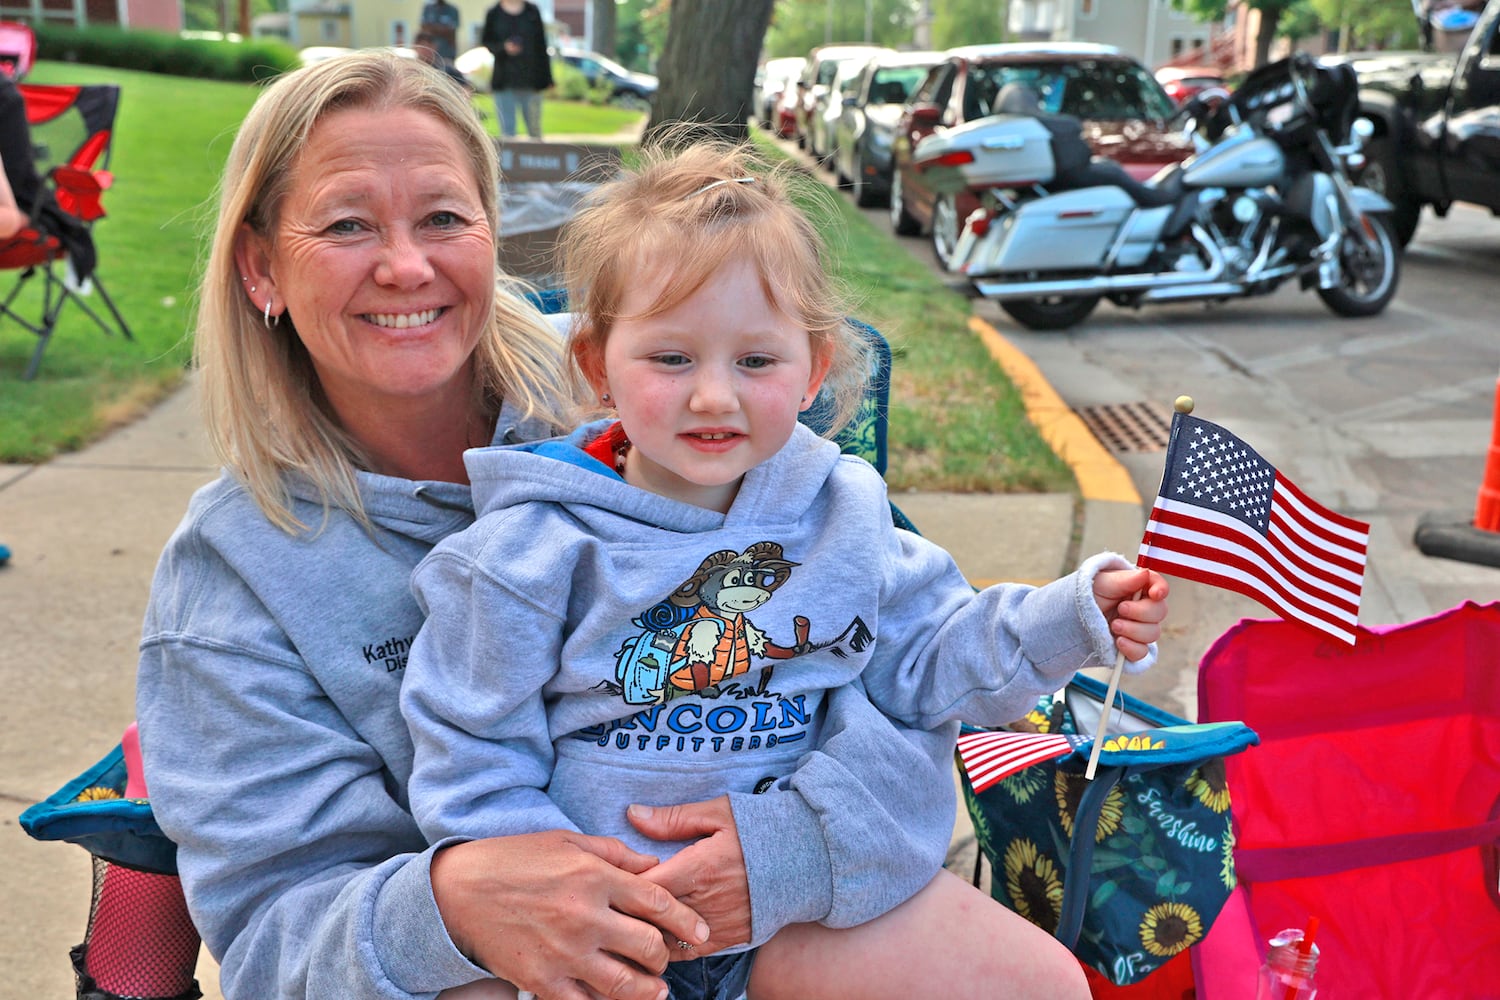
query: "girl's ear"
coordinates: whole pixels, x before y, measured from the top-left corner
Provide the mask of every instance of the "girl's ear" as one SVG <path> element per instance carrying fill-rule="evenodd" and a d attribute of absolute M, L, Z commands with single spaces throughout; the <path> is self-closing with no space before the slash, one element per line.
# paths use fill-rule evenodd
<path fill-rule="evenodd" d="M 831 367 L 832 361 L 832 348 L 827 345 L 819 345 L 815 343 L 810 376 L 806 393 L 803 398 L 799 407 L 799 411 L 806 411 L 813 403 Z"/>
<path fill-rule="evenodd" d="M 574 362 L 597 396 L 607 391 L 607 376 L 603 365 L 602 346 L 594 335 L 592 328 L 581 325 L 573 334 L 570 347 Z"/>

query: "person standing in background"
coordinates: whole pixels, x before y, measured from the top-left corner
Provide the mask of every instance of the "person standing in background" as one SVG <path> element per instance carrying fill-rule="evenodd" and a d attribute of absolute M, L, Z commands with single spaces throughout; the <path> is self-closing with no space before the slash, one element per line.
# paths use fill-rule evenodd
<path fill-rule="evenodd" d="M 451 61 L 457 58 L 457 39 L 461 16 L 459 9 L 447 0 L 435 0 L 424 5 L 421 12 L 419 31 L 432 36 L 437 53 L 445 60 Z"/>
<path fill-rule="evenodd" d="M 526 0 L 500 0 L 487 12 L 480 43 L 494 56 L 492 87 L 502 139 L 517 136 L 516 121 L 518 107 L 524 119 L 528 136 L 534 140 L 542 139 L 541 118 L 542 92 L 552 86 L 553 80 L 545 30 L 539 8 Z"/>

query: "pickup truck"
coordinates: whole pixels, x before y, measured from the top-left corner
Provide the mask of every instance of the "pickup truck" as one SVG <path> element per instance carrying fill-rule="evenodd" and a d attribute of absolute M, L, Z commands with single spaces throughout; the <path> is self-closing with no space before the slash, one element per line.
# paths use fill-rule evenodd
<path fill-rule="evenodd" d="M 1438 216 L 1444 216 L 1455 202 L 1472 203 L 1500 216 L 1500 0 L 1489 0 L 1459 53 L 1373 52 L 1325 57 L 1322 62 L 1344 62 L 1354 67 L 1359 81 L 1359 115 L 1369 119 L 1376 129 L 1366 148 L 1368 162 L 1360 183 L 1385 195 L 1395 207 L 1393 218 L 1396 234 L 1403 245 L 1412 239 L 1423 205 L 1430 205 Z"/>

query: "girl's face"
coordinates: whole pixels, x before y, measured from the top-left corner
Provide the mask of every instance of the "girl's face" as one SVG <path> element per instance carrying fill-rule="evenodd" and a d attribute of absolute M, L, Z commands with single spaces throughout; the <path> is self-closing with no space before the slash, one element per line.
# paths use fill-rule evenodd
<path fill-rule="evenodd" d="M 673 498 L 726 513 L 746 471 L 778 452 L 792 435 L 799 413 L 810 405 L 828 369 L 828 359 L 813 351 L 810 334 L 764 295 L 758 273 L 749 260 L 729 260 L 694 293 L 668 311 L 646 318 L 623 318 L 614 324 L 599 359 L 581 359 L 597 392 L 609 394 L 632 446 L 624 476 L 630 484 Z M 631 317 L 650 306 L 666 284 L 667 275 L 657 274 L 635 284 L 621 303 L 621 315 Z"/>
<path fill-rule="evenodd" d="M 324 391 L 346 429 L 357 436 L 370 422 L 427 409 L 450 393 L 469 393 L 469 359 L 491 319 L 495 279 L 495 245 L 467 154 L 447 126 L 429 114 L 411 109 L 348 109 L 330 113 L 318 122 L 294 165 L 276 229 L 267 240 L 245 227 L 238 245 L 237 260 L 256 304 L 273 295 L 273 316 L 284 307 L 311 358 Z"/>

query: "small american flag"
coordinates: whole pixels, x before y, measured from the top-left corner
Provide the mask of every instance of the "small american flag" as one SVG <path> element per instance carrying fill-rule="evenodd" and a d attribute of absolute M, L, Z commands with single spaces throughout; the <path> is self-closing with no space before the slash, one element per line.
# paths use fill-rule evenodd
<path fill-rule="evenodd" d="M 1163 479 L 1139 551 L 1136 565 L 1238 592 L 1264 604 L 1284 618 L 1297 620 L 1352 645 L 1355 638 L 1370 525 L 1330 511 L 1312 500 L 1241 440 L 1218 425 L 1179 412 L 1174 415 Z"/>
<path fill-rule="evenodd" d="M 958 738 L 959 755 L 974 791 L 980 793 L 1012 774 L 1034 764 L 1066 755 L 1089 741 L 1087 737 L 1050 733 L 1016 732 L 1002 730 L 965 733 Z"/>

